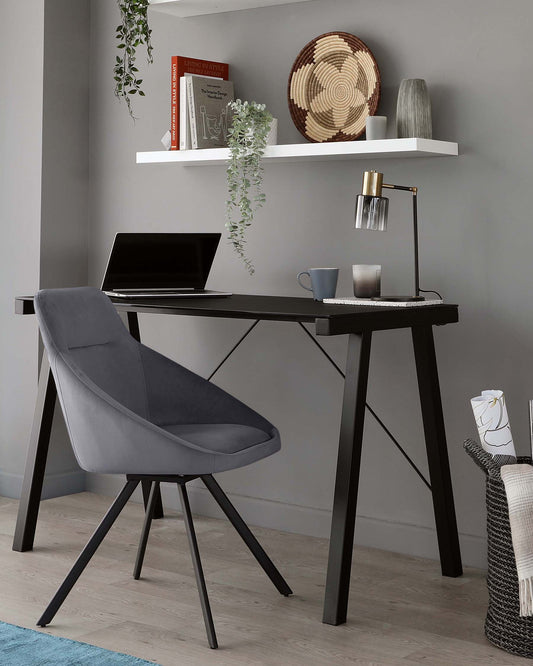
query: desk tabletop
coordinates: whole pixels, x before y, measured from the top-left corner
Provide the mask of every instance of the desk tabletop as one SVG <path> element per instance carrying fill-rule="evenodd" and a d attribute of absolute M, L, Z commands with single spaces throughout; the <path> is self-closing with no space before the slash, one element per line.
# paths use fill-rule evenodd
<path fill-rule="evenodd" d="M 315 323 L 317 335 L 335 335 L 377 330 L 382 330 L 454 323 L 458 321 L 458 306 L 453 304 L 441 304 L 417 307 L 408 307 L 362 306 L 327 304 L 315 301 L 311 298 L 235 294 L 228 297 L 119 299 L 111 298 L 118 311 L 128 312 L 215 317 L 241 319 L 251 319 Z M 34 314 L 33 297 L 15 297 L 15 313 L 20 314 Z"/>

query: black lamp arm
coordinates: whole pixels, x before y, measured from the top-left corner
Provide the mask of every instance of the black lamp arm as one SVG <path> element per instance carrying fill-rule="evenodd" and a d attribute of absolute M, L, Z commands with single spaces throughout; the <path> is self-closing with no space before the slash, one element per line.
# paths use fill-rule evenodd
<path fill-rule="evenodd" d="M 413 186 L 404 186 L 388 184 L 383 183 L 382 187 L 388 189 L 393 189 L 397 190 L 408 191 L 412 193 L 413 209 L 414 246 L 415 283 L 415 296 L 420 297 L 419 261 L 418 223 L 417 206 L 417 200 L 418 188 Z"/>

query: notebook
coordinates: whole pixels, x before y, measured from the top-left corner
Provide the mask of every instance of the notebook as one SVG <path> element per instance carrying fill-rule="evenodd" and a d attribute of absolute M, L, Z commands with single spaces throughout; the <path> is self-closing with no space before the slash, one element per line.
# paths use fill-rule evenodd
<path fill-rule="evenodd" d="M 115 237 L 107 265 L 101 289 L 108 295 L 121 298 L 161 298 L 218 297 L 231 296 L 230 292 L 206 290 L 205 286 L 221 236 L 221 233 L 118 233 Z"/>

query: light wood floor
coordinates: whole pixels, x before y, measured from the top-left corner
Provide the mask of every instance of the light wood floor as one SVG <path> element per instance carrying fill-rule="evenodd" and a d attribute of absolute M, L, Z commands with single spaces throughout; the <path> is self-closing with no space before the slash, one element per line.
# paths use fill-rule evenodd
<path fill-rule="evenodd" d="M 257 528 L 255 532 L 296 593 L 291 598 L 280 597 L 227 521 L 198 517 L 196 525 L 220 648 L 216 651 L 208 649 L 183 523 L 176 513 L 154 522 L 141 581 L 134 581 L 131 576 L 142 518 L 142 506 L 130 503 L 46 632 L 128 653 L 167 666 L 239 665 L 322 666 L 327 664 L 464 666 L 472 664 L 505 666 L 532 662 L 511 656 L 487 643 L 482 631 L 487 600 L 483 572 L 469 570 L 459 579 L 441 578 L 438 563 L 365 548 L 355 548 L 348 624 L 337 627 L 321 624 L 328 541 Z M 32 628 L 44 608 L 111 501 L 107 498 L 85 493 L 42 502 L 34 552 L 16 553 L 10 550 L 18 502 L 0 498 L 0 620 Z"/>

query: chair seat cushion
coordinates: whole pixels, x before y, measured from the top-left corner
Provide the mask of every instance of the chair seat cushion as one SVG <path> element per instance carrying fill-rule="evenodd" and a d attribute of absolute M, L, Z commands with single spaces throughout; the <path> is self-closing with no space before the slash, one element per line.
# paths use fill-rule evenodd
<path fill-rule="evenodd" d="M 271 435 L 257 428 L 238 424 L 176 424 L 163 426 L 161 428 L 172 434 L 191 443 L 219 453 L 235 453 L 265 442 L 270 439 Z"/>

